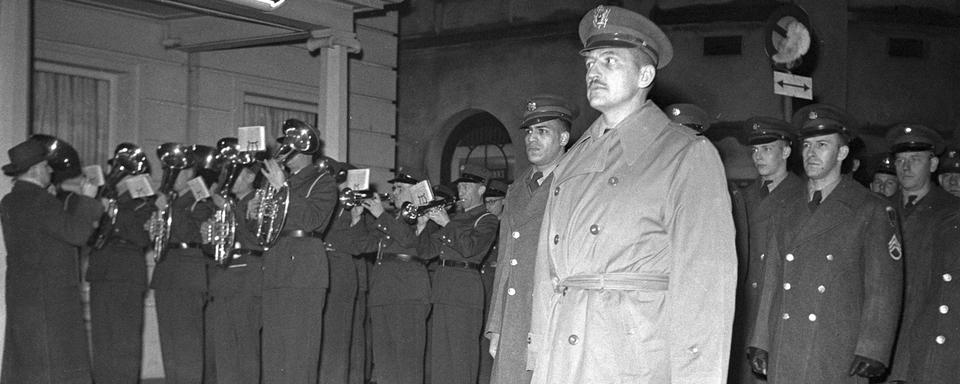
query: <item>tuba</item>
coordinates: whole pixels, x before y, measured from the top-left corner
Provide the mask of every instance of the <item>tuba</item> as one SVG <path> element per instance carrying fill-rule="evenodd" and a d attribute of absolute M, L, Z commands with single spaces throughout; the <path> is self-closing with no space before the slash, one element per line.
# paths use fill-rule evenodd
<path fill-rule="evenodd" d="M 173 188 L 180 171 L 193 166 L 194 160 L 190 153 L 190 147 L 177 143 L 164 143 L 158 147 L 157 152 L 163 171 L 159 192 L 168 195 L 168 203 L 166 207 L 155 212 L 150 221 L 149 230 L 153 243 L 155 261 L 159 261 L 165 251 L 169 240 L 172 221 L 172 210 L 170 206 L 178 196 Z"/>
<path fill-rule="evenodd" d="M 401 206 L 399 216 L 408 224 L 416 224 L 418 218 L 427 214 L 430 210 L 438 208 L 448 209 L 451 206 L 459 202 L 460 200 L 448 197 L 445 197 L 440 199 L 434 200 L 423 205 L 417 206 L 410 202 L 404 202 Z"/>
<path fill-rule="evenodd" d="M 230 254 L 235 245 L 237 223 L 235 214 L 236 202 L 232 194 L 232 189 L 244 167 L 254 163 L 254 152 L 241 152 L 238 147 L 236 138 L 224 138 L 217 143 L 216 161 L 221 169 L 218 195 L 224 198 L 224 205 L 216 211 L 208 229 L 206 241 L 212 244 L 214 249 L 214 261 L 221 265 L 226 265 L 230 259 Z"/>
<path fill-rule="evenodd" d="M 117 201 L 119 193 L 117 186 L 122 179 L 128 176 L 143 174 L 149 172 L 149 167 L 146 155 L 139 146 L 131 143 L 120 143 L 115 150 L 114 157 L 107 162 L 111 165 L 111 170 L 106 178 L 105 183 L 98 193 L 97 199 L 107 199 L 107 208 L 100 220 L 100 224 L 95 234 L 88 243 L 95 249 L 102 249 L 105 245 L 111 232 L 116 224 L 118 210 Z"/>
<path fill-rule="evenodd" d="M 275 244 L 285 223 L 289 201 L 289 186 L 285 183 L 279 187 L 275 187 L 269 182 L 263 187 L 257 190 L 254 199 L 257 205 L 256 220 L 257 218 L 256 231 L 258 243 L 266 249 Z M 279 139 L 281 144 L 271 158 L 276 160 L 283 168 L 295 153 L 312 154 L 319 151 L 320 139 L 315 129 L 308 124 L 296 119 L 287 119 L 283 125 L 283 136 Z M 326 161 L 322 161 L 317 166 L 323 172 L 328 171 L 331 165 Z"/>

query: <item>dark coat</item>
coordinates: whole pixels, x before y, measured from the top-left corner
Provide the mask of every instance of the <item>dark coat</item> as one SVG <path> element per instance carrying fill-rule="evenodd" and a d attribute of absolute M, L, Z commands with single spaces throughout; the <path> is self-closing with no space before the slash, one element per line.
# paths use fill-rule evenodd
<path fill-rule="evenodd" d="M 91 382 L 87 337 L 84 329 L 82 308 L 80 303 L 78 247 L 84 245 L 92 232 L 93 224 L 101 215 L 102 207 L 93 199 L 77 196 L 69 209 L 44 189 L 26 181 L 16 181 L 11 192 L 0 201 L 0 214 L 7 253 L 6 291 L 7 320 L 1 383 L 87 383 Z"/>
<path fill-rule="evenodd" d="M 206 257 L 200 248 L 192 248 L 182 249 L 168 248 L 155 267 L 152 275 L 151 288 L 159 290 L 185 290 L 195 292 L 207 292 L 207 266 L 212 263 L 212 259 Z M 170 203 L 170 207 L 172 216 L 169 242 L 174 243 L 191 243 L 198 244 L 202 242 L 200 227 L 202 223 L 211 217 L 215 211 L 215 205 L 209 200 L 196 201 L 192 193 L 188 192 L 178 197 Z"/>
<path fill-rule="evenodd" d="M 122 193 L 117 200 L 117 217 L 111 233 L 106 235 L 107 241 L 102 249 L 91 251 L 86 276 L 88 282 L 106 281 L 130 283 L 145 290 L 147 286 L 147 270 L 144 250 L 151 245 L 151 240 L 148 232 L 144 229 L 144 225 L 155 211 L 156 207 L 151 199 L 133 199 L 129 193 Z"/>
<path fill-rule="evenodd" d="M 499 221 L 496 216 L 486 211 L 485 206 L 481 205 L 470 210 L 454 214 L 447 225 L 433 232 L 424 243 L 422 252 L 425 257 L 480 264 L 491 247 L 498 230 Z M 478 270 L 438 266 L 431 294 L 431 302 L 482 309 L 484 305 L 483 288 Z"/>
<path fill-rule="evenodd" d="M 427 271 L 422 262 L 408 262 L 378 258 L 370 272 L 369 279 L 368 306 L 376 306 L 402 304 L 429 304 L 430 281 Z M 381 254 L 402 254 L 411 255 L 422 261 L 418 248 L 420 241 L 414 225 L 406 224 L 403 220 L 385 212 L 378 218 L 365 216 L 364 225 L 353 226 L 362 240 L 355 242 L 363 245 L 362 253 L 375 251 Z"/>
<path fill-rule="evenodd" d="M 844 176 L 815 212 L 811 213 L 807 206 L 808 197 L 805 189 L 793 197 L 772 228 L 765 259 L 765 274 L 755 327 L 749 345 L 769 352 L 768 380 L 773 383 L 867 383 L 867 379 L 847 374 L 855 354 L 889 364 L 901 309 L 902 269 L 898 224 L 894 208 L 887 205 L 886 201 Z"/>
<path fill-rule="evenodd" d="M 533 274 L 541 224 L 552 178 L 552 174 L 543 182 L 543 186 L 532 191 L 525 181 L 532 177 L 532 168 L 520 174 L 517 181 L 508 188 L 503 215 L 500 223 L 498 265 L 491 296 L 491 303 L 485 333 L 489 339 L 491 334 L 499 334 L 499 344 L 490 383 L 511 383 L 522 384 L 529 383 L 531 372 L 527 370 L 527 340 L 530 328 L 530 319 L 532 308 Z"/>

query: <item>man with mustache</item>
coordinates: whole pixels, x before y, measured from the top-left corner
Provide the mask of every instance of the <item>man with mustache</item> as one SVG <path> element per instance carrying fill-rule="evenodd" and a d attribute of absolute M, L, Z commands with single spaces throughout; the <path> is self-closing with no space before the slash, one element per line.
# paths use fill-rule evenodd
<path fill-rule="evenodd" d="M 754 328 L 748 348 L 748 354 L 753 370 L 773 383 L 867 383 L 869 378 L 883 376 L 889 363 L 897 329 L 901 305 L 902 253 L 896 211 L 881 197 L 870 192 L 851 178 L 841 176 L 841 164 L 849 153 L 848 144 L 853 137 L 852 120 L 844 111 L 830 105 L 814 104 L 798 111 L 793 120 L 803 142 L 803 163 L 807 178 L 806 187 L 790 198 L 782 214 L 774 218 L 766 246 L 763 284 Z"/>
<path fill-rule="evenodd" d="M 724 383 L 726 379 L 736 283 L 736 260 L 731 204 L 722 164 L 716 149 L 707 139 L 674 122 L 648 98 L 658 71 L 668 65 L 674 53 L 668 37 L 650 20 L 634 12 L 611 6 L 599 6 L 586 14 L 579 25 L 586 71 L 587 97 L 591 106 L 602 113 L 558 164 L 548 188 L 549 195 L 541 228 L 535 270 L 529 363 L 534 361 L 532 383 Z"/>

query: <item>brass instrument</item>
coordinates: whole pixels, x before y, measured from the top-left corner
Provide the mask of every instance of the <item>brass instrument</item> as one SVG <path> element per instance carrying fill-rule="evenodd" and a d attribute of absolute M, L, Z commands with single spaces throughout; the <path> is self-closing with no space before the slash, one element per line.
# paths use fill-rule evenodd
<path fill-rule="evenodd" d="M 269 183 L 256 191 L 254 198 L 257 209 L 256 215 L 257 221 L 256 234 L 259 244 L 266 249 L 276 242 L 285 223 L 289 201 L 289 185 L 285 182 L 280 187 L 276 187 Z M 280 138 L 281 144 L 272 157 L 283 168 L 295 153 L 312 154 L 319 151 L 320 140 L 316 130 L 307 123 L 294 119 L 289 119 L 283 123 L 284 135 Z M 326 161 L 322 161 L 317 165 L 323 173 L 329 171 L 330 164 Z"/>
<path fill-rule="evenodd" d="M 232 193 L 232 189 L 244 167 L 253 163 L 255 159 L 253 152 L 240 152 L 236 138 L 224 138 L 217 143 L 216 161 L 221 170 L 220 177 L 220 185 L 218 194 L 225 199 L 223 206 L 216 211 L 208 229 L 206 242 L 211 243 L 214 249 L 214 261 L 221 265 L 227 265 L 230 260 L 230 253 L 235 247 L 237 223 L 235 213 L 236 202 Z"/>
<path fill-rule="evenodd" d="M 376 196 L 383 200 L 388 199 L 389 195 L 385 194 L 381 194 L 368 190 L 353 190 L 350 188 L 344 188 L 340 193 L 338 199 L 341 205 L 346 209 L 351 209 L 361 204 L 363 200 L 374 198 Z"/>
<path fill-rule="evenodd" d="M 100 220 L 100 224 L 95 234 L 88 243 L 95 249 L 103 249 L 116 223 L 118 211 L 117 200 L 119 193 L 117 186 L 122 179 L 128 176 L 143 174 L 149 171 L 148 161 L 146 155 L 139 146 L 131 143 L 120 143 L 115 150 L 114 157 L 107 162 L 111 165 L 111 171 L 105 179 L 105 183 L 98 193 L 97 199 L 107 198 L 107 208 Z"/>
<path fill-rule="evenodd" d="M 434 200 L 423 205 L 417 206 L 410 202 L 404 202 L 401 206 L 399 215 L 407 224 L 415 224 L 418 218 L 425 215 L 432 209 L 447 209 L 460 201 L 459 199 L 445 197 L 440 199 Z"/>
<path fill-rule="evenodd" d="M 168 195 L 168 204 L 163 209 L 156 211 L 150 221 L 149 230 L 153 243 L 154 256 L 157 263 L 161 259 L 169 241 L 172 218 L 172 211 L 171 206 L 177 197 L 177 193 L 173 190 L 174 184 L 181 170 L 194 166 L 194 160 L 190 153 L 190 147 L 179 143 L 164 143 L 158 147 L 157 152 L 163 171 L 159 192 Z"/>

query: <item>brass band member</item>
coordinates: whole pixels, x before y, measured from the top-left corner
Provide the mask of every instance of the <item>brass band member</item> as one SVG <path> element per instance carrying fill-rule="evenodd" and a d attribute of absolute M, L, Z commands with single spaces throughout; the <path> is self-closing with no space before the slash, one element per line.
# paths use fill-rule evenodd
<path fill-rule="evenodd" d="M 207 294 L 207 266 L 213 262 L 201 250 L 201 224 L 212 216 L 216 208 L 210 199 L 197 200 L 186 182 L 197 176 L 202 176 L 208 186 L 217 178 L 213 172 L 201 171 L 205 152 L 212 152 L 212 148 L 205 146 L 194 146 L 188 154 L 196 165 L 180 171 L 174 182 L 175 199 L 162 195 L 158 196 L 156 206 L 163 210 L 168 204 L 172 214 L 172 223 L 169 240 L 165 254 L 156 256 L 160 260 L 155 267 L 150 285 L 155 291 L 157 317 L 166 383 L 200 383 L 204 374 L 204 311 Z"/>
<path fill-rule="evenodd" d="M 277 241 L 264 255 L 264 264 L 262 311 L 263 320 L 262 343 L 263 384 L 312 383 L 316 381 L 321 344 L 322 315 L 329 278 L 328 260 L 321 236 L 329 221 L 337 202 L 337 185 L 328 171 L 321 172 L 314 164 L 314 157 L 319 155 L 319 134 L 313 126 L 291 118 L 283 127 L 309 131 L 312 139 L 317 141 L 309 153 L 297 152 L 285 163 L 289 169 L 289 176 L 274 159 L 264 161 L 266 178 L 276 189 L 288 184 L 290 193 L 286 219 Z"/>
<path fill-rule="evenodd" d="M 37 141 L 28 140 L 11 148 L 8 153 L 11 162 L 2 167 L 4 174 L 14 178 L 13 189 L 0 201 L 0 215 L 7 252 L 6 299 L 7 312 L 2 373 L 0 380 L 5 383 L 91 383 L 88 348 L 79 293 L 77 246 L 84 245 L 103 209 L 100 204 L 90 197 L 77 196 L 75 209 L 63 211 L 61 202 L 45 190 L 50 185 L 52 169 L 47 162 L 45 147 Z M 64 184 L 66 190 L 80 194 L 82 190 L 82 184 Z"/>

